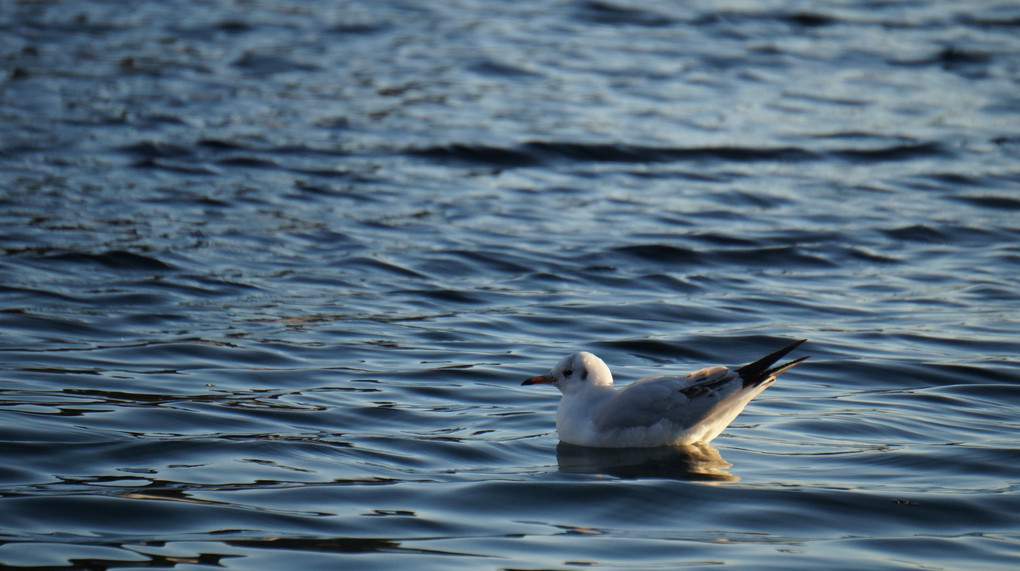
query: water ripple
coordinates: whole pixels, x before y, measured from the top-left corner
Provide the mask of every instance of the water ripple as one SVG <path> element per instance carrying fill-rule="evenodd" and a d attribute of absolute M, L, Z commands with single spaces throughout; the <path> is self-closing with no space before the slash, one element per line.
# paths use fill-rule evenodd
<path fill-rule="evenodd" d="M 670 10 L 611 1 L 540 3 L 197 3 L 179 0 L 122 8 L 86 0 L 68 11 L 63 3 L 0 3 L 4 67 L 0 102 L 0 490 L 0 567 L 61 569 L 211 565 L 255 567 L 644 568 L 717 565 L 796 568 L 1015 568 L 1017 537 L 1018 263 L 1015 9 L 987 3 L 678 6 Z M 710 447 L 602 452 L 557 445 L 555 390 L 519 385 L 574 350 L 595 350 L 621 380 L 749 361 L 793 337 L 807 337 L 810 359 L 760 396 Z"/>

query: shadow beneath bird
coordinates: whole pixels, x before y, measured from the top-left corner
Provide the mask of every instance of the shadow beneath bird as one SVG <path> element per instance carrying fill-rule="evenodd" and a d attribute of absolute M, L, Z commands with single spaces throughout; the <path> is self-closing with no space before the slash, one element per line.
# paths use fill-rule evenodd
<path fill-rule="evenodd" d="M 725 471 L 733 465 L 723 459 L 717 449 L 706 443 L 648 448 L 596 448 L 574 445 L 561 442 L 557 447 L 557 459 L 560 472 L 579 474 L 603 474 L 625 479 L 671 479 L 704 483 L 727 483 L 739 481 L 739 477 Z"/>

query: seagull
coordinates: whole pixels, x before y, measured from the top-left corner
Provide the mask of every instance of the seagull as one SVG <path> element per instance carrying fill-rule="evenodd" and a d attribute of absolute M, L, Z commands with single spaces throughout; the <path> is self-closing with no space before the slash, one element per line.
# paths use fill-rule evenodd
<path fill-rule="evenodd" d="M 801 339 L 752 363 L 733 370 L 724 366 L 712 366 L 681 376 L 654 376 L 641 379 L 620 390 L 614 389 L 612 373 L 601 359 L 586 351 L 566 356 L 546 374 L 528 378 L 521 385 L 553 384 L 563 394 L 557 413 L 556 429 L 562 442 L 582 446 L 608 448 L 644 448 L 709 442 L 720 434 L 739 414 L 752 399 L 773 383 L 778 375 L 808 358 L 804 357 L 773 367 L 777 361 L 807 340 Z"/>

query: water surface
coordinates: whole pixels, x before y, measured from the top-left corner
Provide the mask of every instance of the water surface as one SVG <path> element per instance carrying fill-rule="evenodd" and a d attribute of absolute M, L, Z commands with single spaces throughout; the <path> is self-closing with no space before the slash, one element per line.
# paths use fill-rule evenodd
<path fill-rule="evenodd" d="M 790 2 L 695 2 L 647 6 L 622 2 L 192 2 L 8 2 L 0 8 L 0 565 L 6 568 L 88 569 L 157 567 L 548 568 L 1013 569 L 1020 558 L 1018 309 L 1020 305 L 1019 10 L 1009 2 L 840 2 L 819 6 Z M 812 358 L 760 396 L 711 447 L 603 452 L 557 444 L 555 390 L 518 385 L 571 351 L 592 350 L 608 362 L 621 383 L 646 375 L 749 362 L 798 337 Z"/>

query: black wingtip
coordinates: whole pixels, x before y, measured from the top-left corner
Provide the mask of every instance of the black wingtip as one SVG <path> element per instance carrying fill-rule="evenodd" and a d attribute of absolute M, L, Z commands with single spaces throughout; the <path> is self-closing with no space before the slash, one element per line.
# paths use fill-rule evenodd
<path fill-rule="evenodd" d="M 774 364 L 786 355 L 808 340 L 806 339 L 801 339 L 754 362 L 739 368 L 737 372 L 744 382 L 745 387 L 759 384 L 769 378 L 779 374 L 808 358 L 809 357 L 802 357 L 783 365 L 771 369 Z"/>

